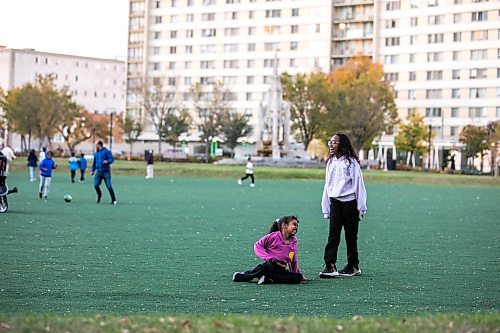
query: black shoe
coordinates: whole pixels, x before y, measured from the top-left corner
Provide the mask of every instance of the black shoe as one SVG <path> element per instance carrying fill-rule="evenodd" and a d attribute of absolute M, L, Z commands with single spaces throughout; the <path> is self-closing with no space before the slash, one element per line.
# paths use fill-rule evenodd
<path fill-rule="evenodd" d="M 18 193 L 18 189 L 19 188 L 15 187 L 13 189 L 8 192 L 10 193 Z"/>
<path fill-rule="evenodd" d="M 235 272 L 232 277 L 232 281 L 237 282 L 247 282 L 247 279 L 244 278 L 244 273 L 240 272 Z"/>
<path fill-rule="evenodd" d="M 322 278 L 333 278 L 339 275 L 339 272 L 337 272 L 336 265 L 334 264 L 325 264 L 325 269 L 319 273 L 319 277 Z"/>
<path fill-rule="evenodd" d="M 358 266 L 353 266 L 347 265 L 337 273 L 341 276 L 357 276 L 361 274 L 361 271 Z"/>
<path fill-rule="evenodd" d="M 97 196 L 97 198 L 96 203 L 100 203 L 101 201 L 101 196 Z"/>
<path fill-rule="evenodd" d="M 41 200 L 42 196 L 42 192 L 39 192 L 39 197 Z"/>

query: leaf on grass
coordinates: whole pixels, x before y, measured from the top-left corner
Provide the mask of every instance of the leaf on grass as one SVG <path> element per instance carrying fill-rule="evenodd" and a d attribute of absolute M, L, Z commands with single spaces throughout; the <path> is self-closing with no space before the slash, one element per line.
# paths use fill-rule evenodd
<path fill-rule="evenodd" d="M 187 332 L 189 332 L 191 329 L 191 322 L 188 320 L 183 320 L 181 326 L 182 324 L 182 329 Z"/>

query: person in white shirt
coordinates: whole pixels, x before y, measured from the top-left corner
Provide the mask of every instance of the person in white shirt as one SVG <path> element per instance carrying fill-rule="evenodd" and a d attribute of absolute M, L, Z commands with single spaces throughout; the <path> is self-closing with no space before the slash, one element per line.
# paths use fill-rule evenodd
<path fill-rule="evenodd" d="M 246 165 L 246 175 L 238 180 L 238 184 L 241 185 L 242 185 L 242 181 L 248 178 L 249 177 L 251 178 L 251 182 L 250 187 L 255 187 L 255 180 L 254 176 L 253 163 L 251 158 L 249 155 Z"/>
<path fill-rule="evenodd" d="M 5 174 L 8 175 L 9 171 L 10 162 L 14 159 L 16 158 L 13 151 L 10 146 L 6 145 L 1 151 L 6 158 L 7 159 L 7 163 L 6 167 Z"/>
<path fill-rule="evenodd" d="M 353 276 L 360 275 L 357 239 L 360 216 L 364 216 L 366 212 L 366 191 L 358 157 L 347 135 L 339 133 L 332 136 L 328 143 L 329 149 L 329 156 L 326 167 L 324 188 L 321 205 L 324 218 L 329 218 L 329 230 L 328 239 L 324 253 L 325 269 L 318 274 L 322 278 L 331 278 L 337 276 Z M 340 241 L 342 228 L 344 228 L 347 252 L 347 265 L 339 272 L 336 268 L 337 254 Z"/>

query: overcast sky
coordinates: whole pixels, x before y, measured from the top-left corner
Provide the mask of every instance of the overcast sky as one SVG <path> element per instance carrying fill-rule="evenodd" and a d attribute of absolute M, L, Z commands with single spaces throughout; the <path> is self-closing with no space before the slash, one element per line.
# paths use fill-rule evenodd
<path fill-rule="evenodd" d="M 9 48 L 32 48 L 38 51 L 113 59 L 118 58 L 124 60 L 126 56 L 128 9 L 128 0 L 0 0 L 0 44 Z"/>

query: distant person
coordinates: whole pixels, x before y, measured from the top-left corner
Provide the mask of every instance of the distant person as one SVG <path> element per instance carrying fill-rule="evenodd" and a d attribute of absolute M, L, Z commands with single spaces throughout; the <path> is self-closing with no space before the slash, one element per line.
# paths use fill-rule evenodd
<path fill-rule="evenodd" d="M 46 157 L 46 153 L 47 149 L 46 147 L 42 147 L 40 150 L 39 157 L 39 161 L 42 162 Z"/>
<path fill-rule="evenodd" d="M 320 278 L 331 278 L 339 275 L 344 276 L 355 276 L 361 274 L 359 263 L 357 243 L 360 214 L 362 218 L 366 212 L 366 191 L 358 157 L 347 134 L 338 133 L 331 137 L 328 143 L 329 149 L 329 157 L 327 161 L 325 176 L 325 182 L 322 199 L 322 210 L 324 217 L 329 219 L 329 229 L 328 240 L 324 252 L 325 269 L 319 273 Z M 336 268 L 337 254 L 340 241 L 342 228 L 344 228 L 347 252 L 347 265 L 339 272 Z"/>
<path fill-rule="evenodd" d="M 79 168 L 78 164 L 78 160 L 76 157 L 74 152 L 72 150 L 71 155 L 71 156 L 68 160 L 69 167 L 71 180 L 72 183 L 75 183 L 75 178 L 76 172 Z"/>
<path fill-rule="evenodd" d="M 451 174 L 454 174 L 456 169 L 455 160 L 455 154 L 452 154 L 452 155 L 449 160 L 450 162 L 450 170 Z"/>
<path fill-rule="evenodd" d="M 80 157 L 78 161 L 78 165 L 80 172 L 80 178 L 79 182 L 82 183 L 84 183 L 85 179 L 85 175 L 87 167 L 87 161 L 85 157 L 84 153 L 81 153 Z"/>
<path fill-rule="evenodd" d="M 7 161 L 5 173 L 7 176 L 9 173 L 10 164 L 12 160 L 16 159 L 16 157 L 12 149 L 9 145 L 5 145 L 3 149 L 1 150 L 2 154 L 6 157 Z"/>
<path fill-rule="evenodd" d="M 253 163 L 251 157 L 252 156 L 249 156 L 246 165 L 246 172 L 245 170 L 246 175 L 238 180 L 238 184 L 241 185 L 242 185 L 242 181 L 250 177 L 251 178 L 251 182 L 250 187 L 255 187 L 255 180 L 254 176 Z"/>
<path fill-rule="evenodd" d="M 116 197 L 111 183 L 111 169 L 110 165 L 114 162 L 114 158 L 111 151 L 104 147 L 102 141 L 98 141 L 95 146 L 96 149 L 90 175 L 94 177 L 94 187 L 97 194 L 97 203 L 100 203 L 102 195 L 100 188 L 100 185 L 103 179 L 111 197 L 111 204 L 116 205 L 117 203 Z"/>
<path fill-rule="evenodd" d="M 296 234 L 298 230 L 299 222 L 295 216 L 283 216 L 272 224 L 271 228 L 268 234 L 257 241 L 254 245 L 254 253 L 265 262 L 258 265 L 253 269 L 243 272 L 235 272 L 232 279 L 235 282 L 249 282 L 254 279 L 258 279 L 258 284 L 282 283 L 285 284 L 296 284 L 308 280 L 300 271 L 297 259 L 297 241 Z"/>
<path fill-rule="evenodd" d="M 31 149 L 29 154 L 27 158 L 27 166 L 29 170 L 30 183 L 31 182 L 35 182 L 36 180 L 36 169 L 38 165 L 38 158 L 36 154 L 34 149 Z"/>
<path fill-rule="evenodd" d="M 7 195 L 18 192 L 18 188 L 16 187 L 15 187 L 10 190 L 8 189 L 7 182 L 6 183 L 7 176 L 5 172 L 7 165 L 7 159 L 0 150 L 0 195 L 2 196 Z M 5 205 L 2 209 L 3 211 L 1 212 L 5 212 L 7 208 Z M 6 202 L 2 200 L 2 205 L 7 203 Z"/>
<path fill-rule="evenodd" d="M 56 164 L 52 157 L 52 152 L 47 150 L 46 154 L 46 158 L 41 162 L 39 166 L 40 174 L 39 197 L 42 198 L 47 199 L 50 191 L 51 182 L 52 170 L 57 168 Z"/>
<path fill-rule="evenodd" d="M 146 170 L 147 174 L 145 178 L 148 179 L 152 179 L 154 176 L 154 157 L 153 150 L 149 150 L 147 155 L 146 156 L 147 169 Z"/>

